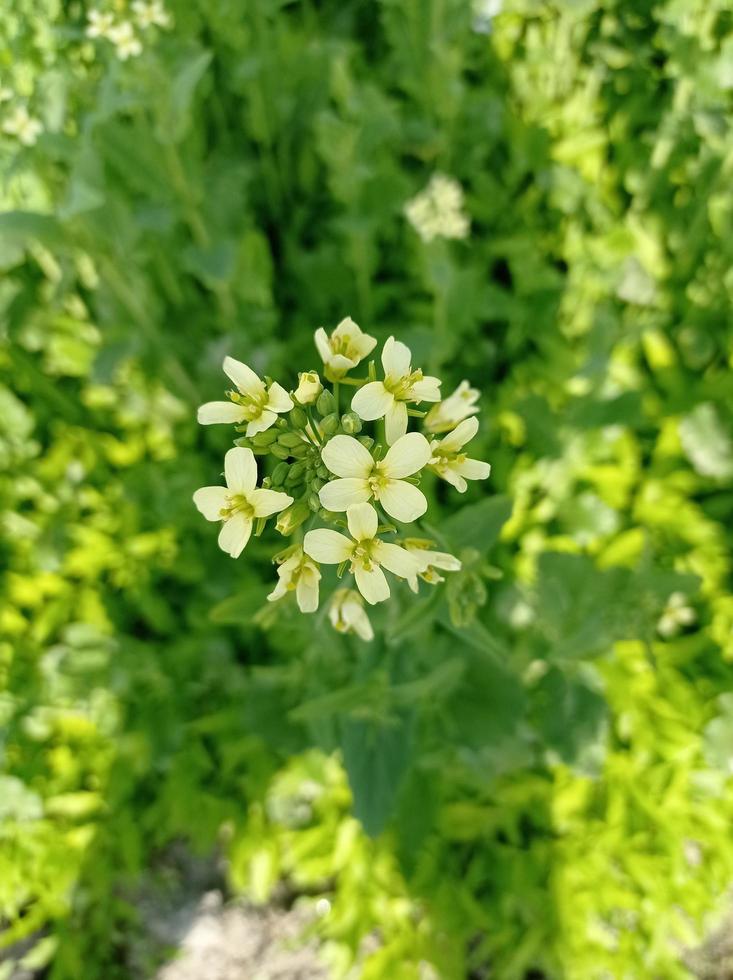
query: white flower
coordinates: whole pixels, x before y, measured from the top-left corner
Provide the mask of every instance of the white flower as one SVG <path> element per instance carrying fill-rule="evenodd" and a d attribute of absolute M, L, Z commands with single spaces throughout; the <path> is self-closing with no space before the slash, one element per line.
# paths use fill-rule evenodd
<path fill-rule="evenodd" d="M 366 383 L 354 396 L 351 406 L 363 421 L 371 421 L 385 417 L 387 442 L 390 446 L 406 433 L 408 421 L 407 402 L 440 401 L 440 380 L 430 376 L 424 376 L 421 370 L 411 370 L 411 350 L 404 344 L 390 337 L 384 345 L 381 358 L 385 374 L 385 380 Z"/>
<path fill-rule="evenodd" d="M 503 6 L 503 0 L 473 0 L 472 7 L 473 20 L 472 23 L 472 28 L 476 33 L 489 34 L 492 28 L 492 21 L 497 15 L 501 13 Z"/>
<path fill-rule="evenodd" d="M 109 37 L 111 31 L 114 27 L 114 15 L 109 12 L 104 12 L 98 9 L 94 9 L 88 12 L 88 25 L 85 32 L 87 36 L 91 38 L 104 37 Z"/>
<path fill-rule="evenodd" d="M 43 130 L 41 122 L 30 115 L 24 106 L 18 106 L 3 123 L 3 131 L 7 134 L 15 137 L 22 145 L 30 146 L 36 143 L 38 137 Z"/>
<path fill-rule="evenodd" d="M 405 549 L 420 563 L 419 577 L 429 584 L 435 585 L 444 581 L 443 577 L 438 573 L 437 569 L 448 571 L 459 571 L 463 565 L 459 559 L 448 553 L 431 550 L 428 542 L 420 539 L 405 539 L 404 544 Z M 413 592 L 418 592 L 417 575 L 407 581 Z"/>
<path fill-rule="evenodd" d="M 254 455 L 250 449 L 238 447 L 229 450 L 225 457 L 225 471 L 226 487 L 211 486 L 198 489 L 193 496 L 194 504 L 208 521 L 224 520 L 218 539 L 219 546 L 232 557 L 236 558 L 241 554 L 250 537 L 254 521 L 258 518 L 265 518 L 279 512 L 293 502 L 293 498 L 284 493 L 256 487 L 257 467 Z"/>
<path fill-rule="evenodd" d="M 324 328 L 318 328 L 315 333 L 315 344 L 326 368 L 327 373 L 332 379 L 337 380 L 360 363 L 376 346 L 376 339 L 362 332 L 359 327 L 350 317 L 346 317 L 338 325 L 329 338 Z"/>
<path fill-rule="evenodd" d="M 669 596 L 665 610 L 657 625 L 657 630 L 663 637 L 668 638 L 675 636 L 686 626 L 692 625 L 696 620 L 695 610 L 687 604 L 687 599 L 683 592 L 674 592 Z"/>
<path fill-rule="evenodd" d="M 144 29 L 154 26 L 165 28 L 170 26 L 171 19 L 160 0 L 134 0 L 131 6 L 132 11 L 139 26 Z"/>
<path fill-rule="evenodd" d="M 476 405 L 481 393 L 476 389 L 470 387 L 469 382 L 464 379 L 452 394 L 431 408 L 424 422 L 425 431 L 436 434 L 450 431 L 462 420 L 478 412 L 480 408 Z"/>
<path fill-rule="evenodd" d="M 125 21 L 115 25 L 107 31 L 107 37 L 114 44 L 118 58 L 123 61 L 131 57 L 136 57 L 143 51 L 142 44 L 135 34 L 132 23 Z"/>
<path fill-rule="evenodd" d="M 276 601 L 284 597 L 291 591 L 295 591 L 298 606 L 302 613 L 311 613 L 317 611 L 319 600 L 319 584 L 321 577 L 318 565 L 305 554 L 301 546 L 296 546 L 285 553 L 285 559 L 280 565 L 277 572 L 279 580 L 275 588 L 267 597 L 269 601 Z"/>
<path fill-rule="evenodd" d="M 321 504 L 328 510 L 337 512 L 346 511 L 349 506 L 374 499 L 379 501 L 387 514 L 399 521 L 410 522 L 422 516 L 427 511 L 427 499 L 417 487 L 402 478 L 416 473 L 426 465 L 431 457 L 431 450 L 427 439 L 419 433 L 413 432 L 403 436 L 395 442 L 383 459 L 377 462 L 363 444 L 351 436 L 337 435 L 330 439 L 321 452 L 322 459 L 329 470 L 341 479 L 333 480 L 322 487 L 319 494 Z"/>
<path fill-rule="evenodd" d="M 461 450 L 478 432 L 478 421 L 475 416 L 462 421 L 455 430 L 441 440 L 432 440 L 431 445 L 432 457 L 427 467 L 455 487 L 461 494 L 467 490 L 467 480 L 483 480 L 490 476 L 491 466 L 487 463 L 469 458 Z"/>
<path fill-rule="evenodd" d="M 347 511 L 347 521 L 351 538 L 332 530 L 322 528 L 310 531 L 305 536 L 303 546 L 305 553 L 321 564 L 338 564 L 349 562 L 359 590 L 368 603 L 373 604 L 389 599 L 390 588 L 381 566 L 402 578 L 409 579 L 419 573 L 419 562 L 400 546 L 384 542 L 377 537 L 378 523 L 377 513 L 369 503 L 361 503 L 350 506 Z"/>
<path fill-rule="evenodd" d="M 465 238 L 469 231 L 469 220 L 463 211 L 464 200 L 461 185 L 453 178 L 440 174 L 434 174 L 426 188 L 407 203 L 404 209 L 407 219 L 424 241 L 428 242 L 438 237 L 453 239 Z"/>
<path fill-rule="evenodd" d="M 329 618 L 334 629 L 341 633 L 355 633 L 362 639 L 366 641 L 372 641 L 374 633 L 368 617 L 364 609 L 363 599 L 357 591 L 349 589 L 339 589 L 333 593 L 329 607 Z"/>
<path fill-rule="evenodd" d="M 294 406 L 292 400 L 286 391 L 276 382 L 272 382 L 268 388 L 255 372 L 242 362 L 230 357 L 225 357 L 223 364 L 224 371 L 237 388 L 239 392 L 227 392 L 231 401 L 208 402 L 198 408 L 198 422 L 205 425 L 220 423 L 247 423 L 246 436 L 251 437 L 273 425 L 277 419 L 277 414 L 290 411 Z"/>
<path fill-rule="evenodd" d="M 323 390 L 323 386 L 317 372 L 311 372 L 299 373 L 299 383 L 297 388 L 294 393 L 294 397 L 298 404 L 303 405 L 311 404 L 315 402 Z"/>

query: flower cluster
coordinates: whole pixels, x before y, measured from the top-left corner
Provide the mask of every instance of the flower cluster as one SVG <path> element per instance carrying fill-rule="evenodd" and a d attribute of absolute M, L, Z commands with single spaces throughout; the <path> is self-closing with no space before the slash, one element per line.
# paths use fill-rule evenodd
<path fill-rule="evenodd" d="M 43 130 L 40 120 L 30 114 L 26 106 L 21 104 L 14 107 L 4 118 L 2 122 L 2 131 L 7 135 L 14 137 L 17 141 L 25 146 L 33 146 Z M 3 90 L 4 95 L 10 90 Z M 0 101 L 6 100 L 0 97 Z"/>
<path fill-rule="evenodd" d="M 464 493 L 468 481 L 488 478 L 489 464 L 467 457 L 464 446 L 477 434 L 478 392 L 464 381 L 449 397 L 441 401 L 439 380 L 414 367 L 410 348 L 390 336 L 381 350 L 381 379 L 374 359 L 363 378 L 350 374 L 374 349 L 377 342 L 346 317 L 329 336 L 323 328 L 315 332 L 315 343 L 323 363 L 324 382 L 316 371 L 300 373 L 297 386 L 290 392 L 269 377 L 261 378 L 250 366 L 226 356 L 222 368 L 232 384 L 226 400 L 209 402 L 198 408 L 200 424 L 232 424 L 239 435 L 224 461 L 225 486 L 205 486 L 194 493 L 194 503 L 207 520 L 221 522 L 218 545 L 235 559 L 242 553 L 252 534 L 261 535 L 269 518 L 275 517 L 275 531 L 298 539 L 275 556 L 278 580 L 267 598 L 276 603 L 292 593 L 302 613 L 317 611 L 324 566 L 336 566 L 339 580 L 348 571 L 355 587 L 339 587 L 331 597 L 328 612 L 333 628 L 370 640 L 374 633 L 364 607 L 388 600 L 391 591 L 388 573 L 418 592 L 419 580 L 434 585 L 444 580 L 439 571 L 457 572 L 462 567 L 457 557 L 432 549 L 432 541 L 403 534 L 400 525 L 410 525 L 427 513 L 428 500 L 420 485 L 423 475 L 430 472 Z M 342 413 L 340 402 L 346 388 L 355 389 L 348 409 Z M 423 431 L 407 431 L 410 418 L 420 420 Z M 267 473 L 259 484 L 258 458 Z M 417 407 L 427 402 L 429 412 Z"/>
<path fill-rule="evenodd" d="M 459 239 L 467 237 L 470 226 L 469 220 L 464 210 L 464 195 L 460 184 L 453 178 L 436 172 L 432 177 L 426 188 L 406 203 L 404 210 L 406 217 L 423 241 L 429 242 L 436 238 Z"/>
<path fill-rule="evenodd" d="M 118 19 L 114 13 L 94 8 L 89 12 L 86 34 L 91 39 L 104 38 L 113 44 L 118 58 L 124 61 L 141 54 L 143 49 L 141 34 L 155 28 L 167 28 L 171 26 L 171 18 L 160 0 L 133 0 L 131 7 L 131 19 Z"/>

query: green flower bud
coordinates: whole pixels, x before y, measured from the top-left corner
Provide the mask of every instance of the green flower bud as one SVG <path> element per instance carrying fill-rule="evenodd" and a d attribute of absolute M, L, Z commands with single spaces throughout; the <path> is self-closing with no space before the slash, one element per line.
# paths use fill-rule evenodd
<path fill-rule="evenodd" d="M 308 505 L 301 500 L 296 501 L 279 514 L 276 525 L 276 529 L 282 534 L 286 536 L 291 534 L 310 516 L 311 511 Z"/>
<path fill-rule="evenodd" d="M 259 447 L 264 447 L 270 445 L 278 439 L 278 433 L 274 426 L 265 431 L 257 433 L 256 435 L 252 437 L 252 444 Z"/>
<path fill-rule="evenodd" d="M 374 439 L 368 436 L 359 436 L 357 440 L 369 450 L 371 450 L 374 445 Z"/>
<path fill-rule="evenodd" d="M 308 506 L 312 512 L 317 513 L 321 509 L 321 505 L 320 500 L 317 493 L 310 493 L 307 499 Z"/>
<path fill-rule="evenodd" d="M 278 443 L 288 448 L 291 448 L 305 444 L 301 436 L 297 433 L 288 431 L 279 435 L 277 439 Z"/>
<path fill-rule="evenodd" d="M 309 487 L 312 491 L 317 493 L 326 482 L 316 477 L 311 477 L 309 483 Z"/>
<path fill-rule="evenodd" d="M 290 452 L 292 456 L 301 459 L 310 455 L 311 447 L 307 444 L 302 442 L 291 448 Z"/>
<path fill-rule="evenodd" d="M 316 472 L 319 477 L 325 481 L 327 481 L 332 477 L 328 468 L 322 463 L 317 467 Z"/>
<path fill-rule="evenodd" d="M 277 458 L 281 460 L 285 460 L 289 458 L 290 454 L 290 450 L 286 448 L 278 443 L 274 443 L 270 448 L 270 452 Z"/>
<path fill-rule="evenodd" d="M 274 486 L 282 486 L 288 476 L 290 468 L 286 462 L 279 462 L 273 471 L 271 478 L 272 484 Z"/>
<path fill-rule="evenodd" d="M 292 485 L 302 479 L 306 471 L 306 465 L 304 461 L 298 461 L 291 466 L 285 481 L 285 485 Z"/>
<path fill-rule="evenodd" d="M 321 429 L 326 436 L 334 435 L 337 431 L 340 424 L 340 420 L 337 414 L 333 413 L 324 417 L 320 425 Z"/>
<path fill-rule="evenodd" d="M 343 515 L 330 511 L 322 507 L 318 512 L 318 516 L 324 521 L 331 523 L 333 523 L 344 517 Z"/>
<path fill-rule="evenodd" d="M 316 404 L 316 408 L 319 414 L 323 417 L 328 416 L 336 411 L 337 406 L 334 396 L 330 390 L 325 389 L 318 398 Z"/>
<path fill-rule="evenodd" d="M 345 433 L 349 435 L 356 435 L 362 430 L 362 421 L 356 413 L 352 412 L 348 412 L 341 417 L 341 425 Z"/>
<path fill-rule="evenodd" d="M 308 418 L 306 412 L 301 408 L 296 406 L 289 414 L 290 421 L 294 428 L 303 429 L 308 425 Z"/>

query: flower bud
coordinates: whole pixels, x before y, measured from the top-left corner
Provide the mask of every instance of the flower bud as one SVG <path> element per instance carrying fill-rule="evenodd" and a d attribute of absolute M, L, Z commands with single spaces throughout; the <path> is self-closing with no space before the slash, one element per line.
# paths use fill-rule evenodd
<path fill-rule="evenodd" d="M 305 445 L 302 436 L 294 432 L 286 432 L 279 435 L 277 438 L 279 444 L 288 448 L 292 448 Z"/>
<path fill-rule="evenodd" d="M 338 415 L 333 413 L 324 417 L 320 425 L 322 432 L 327 436 L 331 436 L 335 434 L 339 427 L 340 421 Z"/>
<path fill-rule="evenodd" d="M 317 493 L 310 493 L 307 499 L 308 506 L 312 512 L 317 513 L 321 509 L 321 505 L 319 497 Z"/>
<path fill-rule="evenodd" d="M 323 417 L 328 416 L 336 411 L 337 408 L 335 398 L 330 390 L 324 389 L 318 398 L 316 404 L 316 408 L 319 414 Z"/>
<path fill-rule="evenodd" d="M 272 427 L 269 429 L 258 433 L 252 437 L 252 444 L 259 447 L 269 446 L 278 439 L 278 431 Z"/>
<path fill-rule="evenodd" d="M 299 373 L 299 383 L 297 388 L 294 393 L 295 400 L 301 405 L 311 404 L 318 399 L 323 390 L 323 386 L 317 372 L 311 372 Z"/>
<path fill-rule="evenodd" d="M 274 443 L 270 448 L 271 453 L 277 458 L 281 460 L 285 460 L 289 458 L 290 454 L 290 450 L 286 448 L 278 443 Z"/>
<path fill-rule="evenodd" d="M 374 445 L 374 439 L 370 437 L 366 436 L 359 436 L 357 440 L 369 450 L 371 450 Z"/>
<path fill-rule="evenodd" d="M 356 435 L 362 430 L 362 421 L 356 413 L 352 412 L 348 412 L 341 417 L 341 425 L 345 433 L 349 435 Z"/>
<path fill-rule="evenodd" d="M 273 486 L 282 486 L 289 473 L 289 465 L 283 461 L 278 463 L 272 473 L 271 480 Z"/>
<path fill-rule="evenodd" d="M 291 534 L 310 516 L 311 512 L 307 504 L 300 500 L 290 505 L 290 506 L 280 513 L 276 525 L 276 529 L 282 534 L 286 536 Z"/>
<path fill-rule="evenodd" d="M 296 429 L 305 429 L 308 424 L 308 419 L 307 415 L 303 409 L 297 406 L 289 413 L 290 422 Z"/>
<path fill-rule="evenodd" d="M 288 474 L 285 480 L 286 485 L 292 485 L 300 480 L 304 477 L 306 470 L 306 463 L 303 461 L 299 461 L 290 466 Z"/>

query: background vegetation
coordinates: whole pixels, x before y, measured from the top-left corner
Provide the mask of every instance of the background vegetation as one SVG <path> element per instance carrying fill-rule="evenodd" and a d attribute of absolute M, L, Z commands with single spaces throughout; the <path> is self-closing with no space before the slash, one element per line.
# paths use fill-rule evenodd
<path fill-rule="evenodd" d="M 232 891 L 266 902 L 279 881 L 331 903 L 315 925 L 336 974 L 371 978 L 500 978 L 685 978 L 684 950 L 699 940 L 733 878 L 731 526 L 733 511 L 731 92 L 733 88 L 733 16 L 726 0 L 519 0 L 472 10 L 464 0 L 170 0 L 171 25 L 140 31 L 142 51 L 123 60 L 112 42 L 85 36 L 89 8 L 74 0 L 17 0 L 0 14 L 0 196 L 0 941 L 4 979 L 17 959 L 57 980 L 150 976 L 155 963 L 133 964 L 129 950 L 142 927 L 135 885 L 176 840 L 198 854 L 223 849 Z M 191 504 L 191 493 L 216 475 L 230 433 L 196 426 L 195 405 L 220 395 L 225 352 L 294 386 L 297 370 L 319 367 L 311 334 L 349 314 L 375 337 L 399 336 L 452 387 L 465 377 L 484 392 L 480 456 L 493 462 L 492 478 L 459 501 L 437 498 L 439 534 L 464 557 L 466 573 L 392 622 L 389 643 L 345 642 L 319 620 L 260 612 L 273 575 L 263 549 L 231 562 Z M 455 176 L 465 189 L 472 234 L 463 242 L 422 244 L 402 210 L 436 170 Z M 17 138 L 19 105 L 42 124 L 35 143 Z M 132 18 L 121 0 L 108 9 Z"/>

